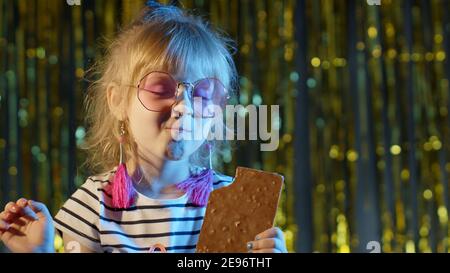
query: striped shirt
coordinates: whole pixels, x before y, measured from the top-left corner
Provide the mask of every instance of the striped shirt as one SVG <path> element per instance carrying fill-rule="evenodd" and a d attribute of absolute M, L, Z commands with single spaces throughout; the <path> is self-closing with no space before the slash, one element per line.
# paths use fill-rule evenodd
<path fill-rule="evenodd" d="M 206 207 L 194 206 L 186 194 L 176 199 L 153 199 L 138 193 L 135 204 L 129 208 L 125 209 L 113 208 L 111 204 L 111 196 L 106 190 L 106 186 L 112 181 L 113 171 L 103 175 L 89 177 L 86 181 L 65 203 L 54 218 L 54 223 L 57 230 L 68 235 L 86 247 L 96 252 L 148 252 L 151 247 L 157 244 L 163 245 L 167 252 L 195 252 L 196 246 L 206 210 Z M 213 186 L 214 190 L 229 185 L 233 182 L 233 178 L 215 172 Z"/>

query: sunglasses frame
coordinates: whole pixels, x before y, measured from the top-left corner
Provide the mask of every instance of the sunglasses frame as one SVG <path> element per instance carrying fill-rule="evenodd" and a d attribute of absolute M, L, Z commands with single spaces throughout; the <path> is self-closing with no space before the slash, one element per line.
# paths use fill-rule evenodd
<path fill-rule="evenodd" d="M 180 85 L 188 85 L 191 87 L 188 95 L 192 103 L 194 89 L 199 82 L 210 79 L 219 82 L 223 87 L 226 94 L 226 100 L 230 99 L 230 96 L 228 92 L 228 89 L 226 89 L 224 84 L 218 79 L 214 77 L 210 77 L 202 78 L 193 82 L 189 82 L 183 81 L 179 82 L 175 80 L 175 79 L 170 73 L 163 71 L 159 71 L 155 70 L 148 73 L 143 76 L 139 81 L 137 85 L 138 86 L 132 86 L 138 89 L 137 96 L 137 97 L 141 104 L 146 110 L 154 112 L 165 112 L 162 110 L 152 110 L 148 108 L 147 107 L 142 101 L 139 97 L 139 93 L 141 89 L 147 92 L 154 92 L 140 87 L 140 85 L 143 79 L 144 79 L 148 76 L 153 73 L 160 73 L 165 74 L 170 77 L 170 78 L 176 85 L 176 89 L 173 96 L 174 100 L 170 107 L 172 109 L 175 104 L 176 103 Z M 214 118 L 214 116 L 210 117 L 203 117 L 202 115 L 202 118 Z"/>

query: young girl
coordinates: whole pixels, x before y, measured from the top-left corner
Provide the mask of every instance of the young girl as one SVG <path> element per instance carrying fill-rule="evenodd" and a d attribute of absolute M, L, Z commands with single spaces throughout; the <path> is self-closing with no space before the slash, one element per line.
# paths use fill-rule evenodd
<path fill-rule="evenodd" d="M 220 117 L 236 78 L 234 63 L 227 49 L 227 41 L 203 21 L 172 6 L 163 6 L 150 1 L 142 13 L 131 25 L 122 31 L 111 45 L 101 71 L 101 77 L 92 88 L 87 100 L 87 120 L 90 126 L 86 142 L 90 153 L 89 164 L 102 174 L 90 177 L 68 200 L 53 219 L 44 204 L 20 198 L 16 203 L 9 202 L 0 216 L 0 231 L 2 240 L 12 252 L 53 252 L 53 224 L 62 235 L 66 250 L 86 252 L 146 252 L 156 250 L 167 252 L 194 252 L 202 224 L 207 200 L 211 190 L 232 184 L 232 178 L 215 172 L 211 169 L 211 154 L 216 146 L 205 137 L 193 140 L 192 133 L 200 131 L 202 136 L 210 131 L 214 118 Z M 281 229 L 273 228 L 260 233 L 247 247 L 252 252 L 287 252 Z"/>

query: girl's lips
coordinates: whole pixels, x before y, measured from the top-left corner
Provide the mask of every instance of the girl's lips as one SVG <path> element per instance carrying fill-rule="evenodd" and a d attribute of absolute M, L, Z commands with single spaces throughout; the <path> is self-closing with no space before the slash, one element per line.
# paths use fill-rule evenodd
<path fill-rule="evenodd" d="M 170 130 L 172 130 L 180 132 L 190 132 L 192 131 L 187 129 L 181 128 L 172 128 L 168 127 L 165 129 Z"/>

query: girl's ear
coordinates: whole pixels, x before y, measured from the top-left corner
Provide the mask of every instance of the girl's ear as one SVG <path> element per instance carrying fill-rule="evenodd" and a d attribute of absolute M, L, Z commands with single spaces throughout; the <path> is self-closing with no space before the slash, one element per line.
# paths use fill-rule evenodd
<path fill-rule="evenodd" d="M 118 85 L 114 83 L 110 83 L 107 87 L 107 100 L 109 108 L 112 114 L 119 120 L 124 120 L 126 116 L 125 99 L 122 92 L 119 92 L 119 87 Z"/>

